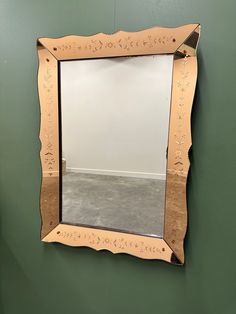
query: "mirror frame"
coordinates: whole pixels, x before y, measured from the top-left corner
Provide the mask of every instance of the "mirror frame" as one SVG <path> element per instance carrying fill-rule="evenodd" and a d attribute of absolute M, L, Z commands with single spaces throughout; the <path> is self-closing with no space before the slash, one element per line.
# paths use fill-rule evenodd
<path fill-rule="evenodd" d="M 38 87 L 41 115 L 40 133 L 41 147 L 40 156 L 42 168 L 42 179 L 40 203 L 42 224 L 41 229 L 41 240 L 45 242 L 58 242 L 72 246 L 87 246 L 99 251 L 105 249 L 115 253 L 127 253 L 145 259 L 158 259 L 180 265 L 184 263 L 184 242 L 187 226 L 187 209 L 186 190 L 187 178 L 190 164 L 188 154 L 191 144 L 191 113 L 197 78 L 197 62 L 196 53 L 200 32 L 200 24 L 190 24 L 175 28 L 156 27 L 136 32 L 126 32 L 120 31 L 113 34 L 100 33 L 90 36 L 67 36 L 59 38 L 38 38 L 37 45 L 39 62 L 38 75 Z M 60 61 L 69 60 L 131 56 L 151 55 L 154 54 L 174 54 L 172 81 L 171 105 L 168 141 L 168 153 L 167 157 L 164 226 L 163 238 L 130 233 L 122 231 L 89 226 L 65 224 L 61 222 L 62 192 L 62 172 L 60 90 Z"/>

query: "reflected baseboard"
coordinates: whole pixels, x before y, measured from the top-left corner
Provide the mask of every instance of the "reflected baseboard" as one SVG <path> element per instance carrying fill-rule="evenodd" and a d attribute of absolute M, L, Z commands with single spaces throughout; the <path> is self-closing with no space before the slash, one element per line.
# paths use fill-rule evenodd
<path fill-rule="evenodd" d="M 152 173 L 139 172 L 121 171 L 113 170 L 97 169 L 79 168 L 67 167 L 66 170 L 68 172 L 72 172 L 88 174 L 108 175 L 113 176 L 118 176 L 129 177 L 140 178 L 153 179 L 162 180 L 166 180 L 166 174 Z"/>

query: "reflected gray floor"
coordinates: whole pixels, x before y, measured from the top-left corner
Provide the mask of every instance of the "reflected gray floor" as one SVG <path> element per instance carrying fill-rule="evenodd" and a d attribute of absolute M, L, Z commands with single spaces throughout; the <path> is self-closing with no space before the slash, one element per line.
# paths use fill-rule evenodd
<path fill-rule="evenodd" d="M 136 178 L 116 176 L 99 175 L 93 174 L 82 174 L 69 172 L 63 176 L 63 201 L 62 220 L 64 223 L 77 224 L 82 224 L 117 229 L 136 233 L 147 234 L 151 234 L 159 236 L 163 236 L 164 207 L 165 187 L 165 181 L 163 180 Z"/>

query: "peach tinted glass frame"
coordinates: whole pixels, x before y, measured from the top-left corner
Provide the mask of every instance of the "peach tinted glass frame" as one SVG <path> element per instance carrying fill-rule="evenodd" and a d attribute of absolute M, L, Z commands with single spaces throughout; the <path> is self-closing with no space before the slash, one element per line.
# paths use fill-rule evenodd
<path fill-rule="evenodd" d="M 160 259 L 175 264 L 184 264 L 184 239 L 187 227 L 187 212 L 186 189 L 187 177 L 190 164 L 188 154 L 191 144 L 191 113 L 197 78 L 197 63 L 196 52 L 199 40 L 200 24 L 189 24 L 175 28 L 156 27 L 136 32 L 126 32 L 120 31 L 110 35 L 101 33 L 91 36 L 67 36 L 60 38 L 38 38 L 37 43 L 39 61 L 38 78 L 38 86 L 41 114 L 40 136 L 41 144 L 40 154 L 42 169 L 42 180 L 40 204 L 42 221 L 41 238 L 43 242 L 58 242 L 72 246 L 87 246 L 99 251 L 105 249 L 115 253 L 127 253 L 145 259 Z M 78 226 L 65 224 L 61 222 L 62 191 L 61 186 L 62 171 L 60 105 L 60 83 L 59 62 L 65 60 L 71 60 L 128 56 L 148 55 L 169 54 L 174 55 L 170 119 L 168 142 L 167 170 L 166 175 L 166 192 L 164 222 L 164 236 L 160 238 L 91 227 Z"/>

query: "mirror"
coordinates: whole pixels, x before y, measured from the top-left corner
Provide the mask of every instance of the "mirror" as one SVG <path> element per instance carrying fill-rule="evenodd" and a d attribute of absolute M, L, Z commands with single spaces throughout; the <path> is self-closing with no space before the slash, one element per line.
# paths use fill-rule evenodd
<path fill-rule="evenodd" d="M 153 55 L 149 56 L 127 57 L 103 59 L 68 61 L 61 62 L 61 105 L 63 166 L 62 189 L 63 196 L 62 207 L 62 222 L 69 224 L 75 224 L 122 230 L 133 233 L 163 236 L 166 171 L 166 162 L 173 62 L 173 55 Z"/>
<path fill-rule="evenodd" d="M 42 220 L 41 240 L 45 242 L 58 242 L 72 246 L 85 246 L 98 250 L 106 249 L 113 253 L 127 253 L 144 259 L 159 259 L 176 264 L 184 264 L 184 241 L 187 225 L 187 202 L 186 191 L 187 179 L 190 163 L 188 156 L 191 145 L 191 112 L 197 77 L 197 61 L 196 54 L 200 30 L 200 24 L 189 24 L 174 28 L 156 27 L 136 32 L 126 32 L 122 31 L 112 34 L 99 33 L 89 36 L 72 35 L 59 38 L 41 38 L 37 40 L 37 46 L 39 59 L 38 84 L 41 117 L 40 124 L 42 178 L 40 206 Z"/>

